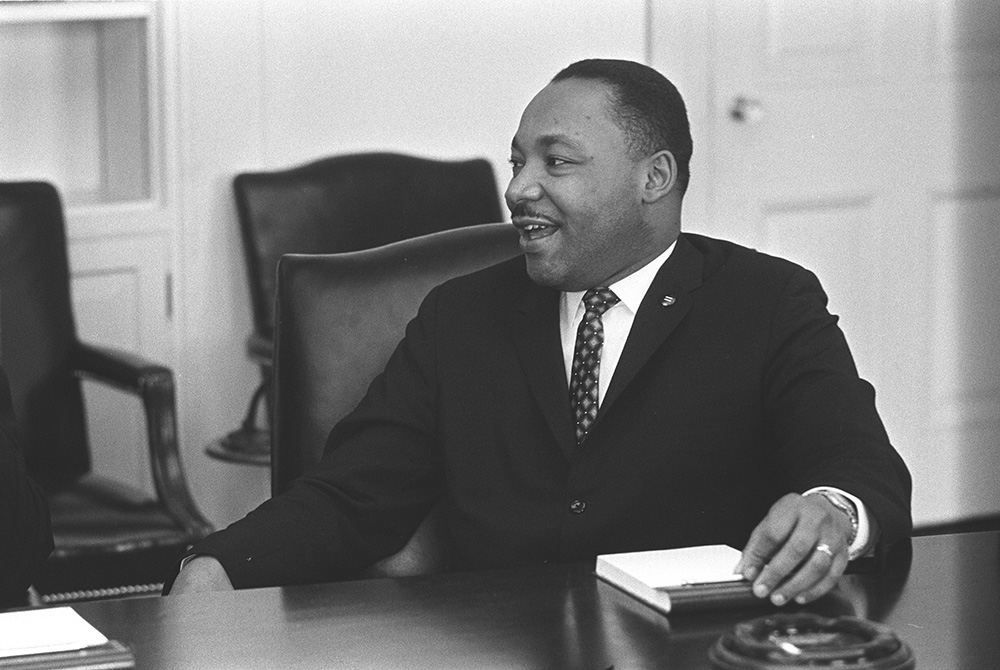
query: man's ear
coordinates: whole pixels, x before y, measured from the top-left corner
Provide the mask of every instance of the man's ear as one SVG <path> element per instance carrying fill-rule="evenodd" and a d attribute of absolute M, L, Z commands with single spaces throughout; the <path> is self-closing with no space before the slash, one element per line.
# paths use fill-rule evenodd
<path fill-rule="evenodd" d="M 656 202 L 674 190 L 677 184 L 677 162 L 671 151 L 661 150 L 647 160 L 646 180 L 643 189 L 643 202 L 648 203 Z"/>

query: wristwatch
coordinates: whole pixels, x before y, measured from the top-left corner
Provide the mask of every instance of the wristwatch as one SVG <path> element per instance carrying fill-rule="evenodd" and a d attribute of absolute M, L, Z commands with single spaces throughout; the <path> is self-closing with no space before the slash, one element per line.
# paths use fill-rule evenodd
<path fill-rule="evenodd" d="M 849 546 L 853 544 L 857 536 L 859 527 L 859 516 L 856 507 L 852 501 L 846 497 L 836 492 L 828 490 L 817 490 L 808 494 L 811 495 L 819 495 L 825 498 L 835 507 L 845 514 L 849 519 L 851 526 L 851 532 L 848 541 Z"/>

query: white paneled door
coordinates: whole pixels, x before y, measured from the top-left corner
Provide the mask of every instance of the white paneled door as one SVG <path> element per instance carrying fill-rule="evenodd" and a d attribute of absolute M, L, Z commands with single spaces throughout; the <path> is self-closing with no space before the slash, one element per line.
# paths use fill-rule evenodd
<path fill-rule="evenodd" d="M 140 353 L 156 363 L 172 366 L 172 334 L 169 309 L 170 246 L 168 236 L 155 234 L 78 240 L 71 243 L 71 286 L 77 326 L 81 339 L 92 343 Z M 145 418 L 139 398 L 104 385 L 85 381 L 84 388 L 92 445 L 92 464 L 95 471 L 126 482 L 152 493 Z"/>
<path fill-rule="evenodd" d="M 717 1 L 707 10 L 687 11 L 708 53 L 704 75 L 685 75 L 705 88 L 694 90 L 693 123 L 704 123 L 698 178 L 710 181 L 701 229 L 799 262 L 817 273 L 829 294 L 831 311 L 839 315 L 862 375 L 876 386 L 878 405 L 891 437 L 915 475 L 914 514 L 918 524 L 1000 511 L 1000 489 L 994 484 L 1000 462 L 1000 264 L 1000 162 L 997 158 L 1000 99 L 1000 4 L 983 2 L 763 0 Z M 663 44 L 659 64 L 670 64 L 668 34 L 680 24 L 660 19 L 654 45 Z M 697 117 L 699 99 L 705 99 L 703 118 Z"/>

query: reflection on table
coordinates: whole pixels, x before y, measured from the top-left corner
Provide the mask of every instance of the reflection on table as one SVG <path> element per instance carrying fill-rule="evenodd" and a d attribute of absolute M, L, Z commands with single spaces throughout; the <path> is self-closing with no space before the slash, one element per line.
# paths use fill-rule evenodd
<path fill-rule="evenodd" d="M 593 576 L 592 566 L 579 564 L 498 571 L 249 590 L 240 592 L 87 603 L 74 608 L 108 636 L 132 645 L 140 668 L 412 668 L 710 668 L 706 652 L 716 639 L 738 622 L 772 611 L 766 608 L 661 615 Z M 991 532 L 914 538 L 911 557 L 905 547 L 883 572 L 845 576 L 832 594 L 802 609 L 826 615 L 851 614 L 883 622 L 914 650 L 918 668 L 1000 668 L 1000 533 Z"/>

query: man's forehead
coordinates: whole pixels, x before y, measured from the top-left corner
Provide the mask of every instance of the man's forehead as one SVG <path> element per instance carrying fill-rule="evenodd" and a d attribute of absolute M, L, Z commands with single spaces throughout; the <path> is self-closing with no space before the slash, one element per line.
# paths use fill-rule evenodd
<path fill-rule="evenodd" d="M 610 100 L 607 86 L 601 82 L 590 80 L 570 79 L 550 83 L 535 95 L 525 109 L 523 118 L 541 115 L 589 116 L 595 114 L 608 114 L 610 110 Z"/>
<path fill-rule="evenodd" d="M 525 109 L 512 144 L 514 148 L 526 148 L 528 144 L 538 147 L 547 147 L 556 144 L 579 146 L 586 143 L 586 137 L 598 125 L 613 124 L 606 86 L 597 81 L 571 79 L 551 83 L 536 95 Z"/>

